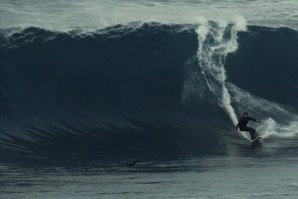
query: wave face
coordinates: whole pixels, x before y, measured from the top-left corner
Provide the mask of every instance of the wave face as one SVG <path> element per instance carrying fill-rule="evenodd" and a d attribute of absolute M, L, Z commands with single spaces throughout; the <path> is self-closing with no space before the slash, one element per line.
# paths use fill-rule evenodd
<path fill-rule="evenodd" d="M 31 27 L 20 31 L 2 30 L 1 39 L 1 140 L 0 145 L 3 158 L 12 160 L 16 157 L 60 160 L 123 157 L 166 157 L 193 154 L 226 154 L 227 150 L 221 128 L 232 128 L 241 112 L 248 109 L 251 113 L 266 115 L 267 124 L 260 129 L 264 134 L 278 121 L 293 121 L 298 110 L 298 76 L 297 59 L 294 55 L 298 54 L 298 32 L 288 29 L 273 29 L 252 26 L 246 31 L 245 27 L 238 24 L 219 23 L 210 21 L 200 25 L 165 25 L 156 23 L 144 24 L 118 25 L 86 34 L 75 31 L 64 33 Z M 289 124 L 284 123 L 283 130 L 288 131 Z M 261 103 L 269 105 L 264 108 L 260 107 Z M 291 128 L 295 127 L 296 123 L 291 123 Z"/>
<path fill-rule="evenodd" d="M 256 95 L 269 100 L 294 107 L 297 112 L 298 102 L 298 61 L 297 57 L 298 49 L 298 32 L 287 28 L 278 29 L 259 27 L 250 27 L 248 32 L 240 32 L 239 35 L 240 38 L 239 43 L 240 48 L 236 53 L 228 57 L 226 64 L 226 68 L 229 75 L 229 79 L 240 87 Z"/>

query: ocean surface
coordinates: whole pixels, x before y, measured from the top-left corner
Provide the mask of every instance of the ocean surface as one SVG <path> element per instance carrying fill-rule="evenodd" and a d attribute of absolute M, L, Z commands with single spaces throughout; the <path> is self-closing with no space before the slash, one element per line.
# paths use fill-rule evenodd
<path fill-rule="evenodd" d="M 159 1 L 79 0 L 49 1 L 25 0 L 20 1 L 0 0 L 0 198 L 46 198 L 87 198 L 181 198 L 298 198 L 298 0 L 275 1 L 271 0 L 235 0 Z M 235 131 L 235 124 L 244 111 L 251 116 L 263 120 L 261 124 L 250 122 L 249 126 L 253 127 L 262 138 L 262 144 L 251 146 L 248 133 Z"/>

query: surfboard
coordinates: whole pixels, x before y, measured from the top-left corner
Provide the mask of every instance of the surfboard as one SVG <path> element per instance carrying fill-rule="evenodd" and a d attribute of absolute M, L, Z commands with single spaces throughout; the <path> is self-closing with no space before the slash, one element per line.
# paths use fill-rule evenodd
<path fill-rule="evenodd" d="M 257 137 L 253 140 L 251 141 L 251 145 L 262 144 L 261 140 L 262 138 L 263 137 L 259 136 Z"/>

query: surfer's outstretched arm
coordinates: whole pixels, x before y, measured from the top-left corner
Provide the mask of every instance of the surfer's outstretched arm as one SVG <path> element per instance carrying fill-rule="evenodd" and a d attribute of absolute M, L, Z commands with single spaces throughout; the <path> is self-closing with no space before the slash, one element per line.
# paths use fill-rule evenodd
<path fill-rule="evenodd" d="M 256 122 L 261 123 L 261 120 L 258 120 L 251 117 L 249 117 L 249 120 Z"/>

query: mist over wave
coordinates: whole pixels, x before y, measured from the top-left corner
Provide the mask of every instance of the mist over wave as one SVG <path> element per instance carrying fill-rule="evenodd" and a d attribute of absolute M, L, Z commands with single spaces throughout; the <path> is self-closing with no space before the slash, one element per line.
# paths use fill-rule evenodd
<path fill-rule="evenodd" d="M 297 60 L 294 55 L 298 54 L 298 32 L 287 28 L 277 29 L 253 26 L 247 27 L 241 20 L 234 23 L 209 21 L 196 25 L 177 25 L 154 23 L 133 23 L 128 26 L 118 25 L 91 32 L 87 34 L 75 31 L 65 32 L 57 32 L 35 27 L 26 28 L 20 31 L 2 30 L 1 39 L 1 140 L 0 145 L 3 157 L 9 158 L 6 154 L 29 157 L 66 159 L 70 157 L 76 158 L 113 157 L 160 156 L 195 154 L 222 154 L 227 152 L 223 134 L 218 129 L 232 129 L 241 113 L 248 110 L 252 115 L 263 117 L 264 123 L 258 130 L 262 135 L 291 133 L 292 137 L 296 135 L 298 105 L 297 78 Z"/>
<path fill-rule="evenodd" d="M 257 25 L 273 27 L 287 27 L 298 30 L 297 16 L 298 4 L 296 0 L 283 0 L 282 2 L 269 0 L 256 0 L 252 1 L 240 0 L 228 0 L 224 1 L 212 0 L 184 0 L 178 1 L 174 0 L 162 1 L 145 1 L 141 0 L 133 1 L 121 0 L 123 1 L 113 0 L 92 0 L 78 1 L 80 0 L 64 1 L 57 0 L 49 1 L 36 1 L 32 0 L 22 1 L 1 0 L 1 19 L 0 24 L 2 28 L 10 28 L 34 26 L 52 30 L 67 31 L 76 28 L 92 29 L 109 27 L 119 24 L 126 24 L 132 21 L 152 22 L 153 21 L 161 23 L 192 24 L 204 21 L 207 19 L 215 21 L 232 21 L 245 18 L 249 25 Z"/>

